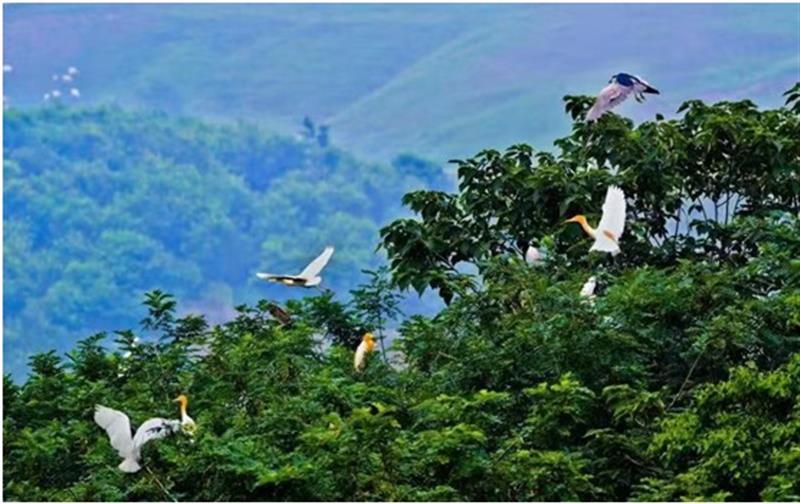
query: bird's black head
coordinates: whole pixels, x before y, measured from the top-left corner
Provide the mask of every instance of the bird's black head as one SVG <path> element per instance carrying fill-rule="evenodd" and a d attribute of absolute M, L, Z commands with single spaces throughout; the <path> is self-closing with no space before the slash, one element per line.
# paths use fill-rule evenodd
<path fill-rule="evenodd" d="M 629 87 L 635 85 L 633 84 L 639 80 L 636 77 L 630 74 L 624 73 L 619 73 L 611 77 L 611 82 L 615 82 L 623 86 Z"/>

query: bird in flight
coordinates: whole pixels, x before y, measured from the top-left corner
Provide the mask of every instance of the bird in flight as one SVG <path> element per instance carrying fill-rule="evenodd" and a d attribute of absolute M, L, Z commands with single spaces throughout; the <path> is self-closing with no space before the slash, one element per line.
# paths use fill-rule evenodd
<path fill-rule="evenodd" d="M 614 255 L 620 252 L 619 241 L 624 231 L 626 211 L 626 202 L 624 193 L 619 187 L 611 186 L 607 190 L 601 218 L 597 228 L 593 228 L 589 225 L 585 216 L 579 214 L 565 221 L 578 223 L 582 228 L 595 241 L 589 251 L 597 250 L 603 252 L 608 252 Z"/>
<path fill-rule="evenodd" d="M 274 274 L 268 273 L 257 273 L 257 277 L 266 281 L 276 282 L 291 287 L 316 287 L 321 283 L 322 279 L 319 275 L 323 268 L 326 266 L 334 252 L 334 246 L 327 246 L 320 255 L 309 264 L 306 267 L 302 272 L 297 275 Z"/>
<path fill-rule="evenodd" d="M 611 77 L 609 83 L 598 95 L 593 106 L 589 110 L 586 116 L 586 121 L 589 122 L 596 120 L 605 113 L 624 101 L 632 94 L 639 103 L 644 102 L 644 93 L 655 94 L 660 94 L 660 92 L 643 79 L 635 75 L 624 73 L 620 73 Z"/>
<path fill-rule="evenodd" d="M 162 418 L 151 418 L 140 425 L 132 437 L 130 421 L 127 415 L 120 411 L 97 404 L 95 411 L 94 419 L 97 424 L 106 431 L 112 446 L 124 460 L 117 466 L 122 472 L 133 473 L 140 470 L 141 450 L 144 445 L 153 440 L 161 439 L 180 430 L 181 422 L 177 420 L 169 420 Z"/>

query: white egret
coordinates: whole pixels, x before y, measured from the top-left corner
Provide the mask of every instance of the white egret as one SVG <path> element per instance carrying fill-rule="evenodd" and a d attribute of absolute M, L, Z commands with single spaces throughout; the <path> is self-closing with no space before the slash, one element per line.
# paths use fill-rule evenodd
<path fill-rule="evenodd" d="M 74 75 L 78 73 L 78 69 L 76 67 L 72 66 L 71 66 L 67 69 L 67 73 L 71 75 Z"/>
<path fill-rule="evenodd" d="M 117 467 L 124 472 L 131 473 L 140 471 L 141 450 L 144 445 L 153 440 L 161 439 L 180 430 L 181 422 L 177 420 L 169 420 L 162 418 L 152 418 L 141 424 L 133 437 L 131 433 L 130 420 L 123 412 L 100 405 L 96 405 L 94 419 L 97 424 L 106 431 L 112 446 L 124 460 Z"/>
<path fill-rule="evenodd" d="M 527 263 L 532 265 L 541 262 L 542 256 L 538 248 L 533 246 L 529 246 L 525 254 L 525 259 Z"/>
<path fill-rule="evenodd" d="M 596 229 L 589 225 L 584 215 L 577 215 L 566 221 L 578 223 L 587 234 L 595 240 L 590 250 L 604 251 L 615 255 L 620 252 L 619 242 L 624 230 L 626 211 L 626 202 L 624 192 L 618 187 L 612 186 L 608 188 L 602 210 L 602 216 Z"/>
<path fill-rule="evenodd" d="M 595 291 L 597 284 L 597 280 L 595 276 L 591 276 L 584 284 L 580 292 L 580 296 L 590 299 L 595 299 Z"/>
<path fill-rule="evenodd" d="M 76 88 L 71 88 L 70 91 L 70 93 L 73 97 L 78 98 L 80 97 L 80 91 Z"/>
<path fill-rule="evenodd" d="M 297 275 L 288 275 L 264 273 L 257 273 L 257 277 L 266 281 L 270 281 L 280 283 L 287 286 L 312 287 L 318 286 L 322 280 L 319 274 L 329 261 L 334 252 L 334 246 L 327 246 L 321 254 L 310 263 L 302 272 Z"/>
<path fill-rule="evenodd" d="M 45 93 L 43 96 L 43 100 L 48 101 L 49 101 L 51 97 L 50 93 Z"/>
<path fill-rule="evenodd" d="M 365 367 L 367 355 L 375 350 L 375 345 L 376 345 L 374 337 L 370 332 L 365 333 L 361 342 L 356 349 L 354 360 L 354 367 L 357 372 L 361 372 Z"/>
<path fill-rule="evenodd" d="M 189 436 L 194 436 L 197 430 L 197 426 L 193 419 L 187 414 L 188 400 L 187 395 L 181 394 L 173 401 L 180 403 L 181 421 L 180 419 L 181 430 Z"/>
<path fill-rule="evenodd" d="M 598 95 L 593 105 L 587 113 L 586 117 L 586 121 L 594 121 L 611 109 L 624 101 L 633 93 L 636 99 L 640 103 L 644 101 L 644 93 L 660 94 L 658 90 L 654 88 L 642 78 L 635 75 L 624 73 L 620 73 L 611 77 L 607 86 Z"/>
<path fill-rule="evenodd" d="M 12 65 L 8 64 L 4 64 L 3 67 L 3 71 L 4 73 L 8 73 L 13 71 L 13 69 Z"/>
<path fill-rule="evenodd" d="M 65 82 L 72 82 L 73 78 L 72 79 L 72 75 L 68 74 L 64 74 L 63 76 L 62 74 L 61 80 Z"/>
<path fill-rule="evenodd" d="M 58 90 L 53 90 L 51 91 L 51 95 L 53 98 L 57 98 L 61 96 L 61 92 Z"/>

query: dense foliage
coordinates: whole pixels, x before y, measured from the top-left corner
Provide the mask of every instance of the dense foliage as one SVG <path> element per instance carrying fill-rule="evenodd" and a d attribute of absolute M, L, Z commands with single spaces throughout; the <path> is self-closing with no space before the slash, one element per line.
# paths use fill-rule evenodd
<path fill-rule="evenodd" d="M 51 348 L 67 350 L 82 335 L 106 328 L 135 324 L 136 299 L 144 292 L 158 287 L 178 295 L 188 308 L 205 312 L 214 322 L 227 318 L 232 304 L 283 292 L 254 279 L 255 271 L 297 272 L 329 243 L 337 247 L 336 255 L 325 275 L 325 286 L 345 290 L 357 285 L 360 269 L 379 265 L 373 252 L 380 227 L 400 213 L 400 195 L 409 189 L 447 184 L 440 168 L 410 155 L 399 156 L 391 166 L 362 163 L 315 136 L 296 140 L 270 135 L 252 125 L 214 126 L 194 120 L 172 118 L 160 113 L 129 112 L 114 108 L 82 109 L 50 107 L 36 110 L 6 110 L 4 117 L 4 331 L 5 366 L 19 373 L 31 352 Z"/>
<path fill-rule="evenodd" d="M 421 218 L 397 220 L 382 231 L 395 286 L 436 289 L 449 304 L 435 316 L 404 319 L 392 355 L 372 354 L 362 375 L 352 371 L 352 353 L 361 331 L 383 329 L 386 319 L 398 316 L 394 294 L 383 270 L 375 271 L 346 305 L 330 293 L 288 303 L 291 324 L 273 319 L 269 302 L 239 307 L 236 319 L 210 328 L 200 316 L 176 317 L 174 299 L 158 292 L 148 294 L 143 328 L 160 336 L 158 342 L 136 343 L 133 331 L 117 332 L 118 350 L 104 349 L 101 334 L 85 340 L 63 360 L 51 352 L 33 357 L 31 378 L 23 385 L 4 379 L 4 497 L 25 500 L 637 500 L 798 500 L 800 493 L 800 125 L 797 86 L 783 109 L 759 111 L 752 103 L 686 103 L 681 119 L 634 124 L 614 114 L 591 126 L 576 121 L 572 135 L 557 142 L 558 154 L 536 153 L 525 145 L 459 162 L 459 193 L 412 192 L 404 199 Z M 153 414 L 175 415 L 170 398 L 181 391 L 190 395 L 190 412 L 201 426 L 196 440 L 178 436 L 147 447 L 143 472 L 129 476 L 116 470 L 118 458 L 90 416 L 95 402 L 128 411 L 136 424 Z M 588 253 L 589 243 L 578 230 L 560 224 L 576 211 L 596 217 L 607 184 L 618 184 L 629 194 L 629 226 L 618 258 Z M 546 257 L 542 264 L 527 265 L 520 254 L 530 242 L 541 246 Z M 593 273 L 600 281 L 597 299 L 580 298 L 580 285 Z M 567 109 L 579 119 L 589 106 L 586 98 L 568 98 Z"/>

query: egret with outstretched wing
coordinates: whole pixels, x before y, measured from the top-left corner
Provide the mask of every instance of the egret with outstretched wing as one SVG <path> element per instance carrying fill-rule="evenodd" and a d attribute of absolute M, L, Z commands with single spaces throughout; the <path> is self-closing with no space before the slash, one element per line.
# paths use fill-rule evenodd
<path fill-rule="evenodd" d="M 624 193 L 619 187 L 613 186 L 608 188 L 602 210 L 602 216 L 596 229 L 589 225 L 584 215 L 576 215 L 565 222 L 574 222 L 580 224 L 582 228 L 595 241 L 589 251 L 597 250 L 615 255 L 620 252 L 619 241 L 624 231 L 626 211 L 626 201 Z"/>
<path fill-rule="evenodd" d="M 177 420 L 169 420 L 161 418 L 152 418 L 141 424 L 133 437 L 131 430 L 129 417 L 122 412 L 98 404 L 95 409 L 94 420 L 99 426 L 104 429 L 109 437 L 111 445 L 124 460 L 117 466 L 124 472 L 132 473 L 140 470 L 141 450 L 144 445 L 152 440 L 161 439 L 181 429 L 181 422 Z"/>
<path fill-rule="evenodd" d="M 321 254 L 308 265 L 302 272 L 297 275 L 288 275 L 264 273 L 257 273 L 257 277 L 266 281 L 270 281 L 280 283 L 287 286 L 308 287 L 313 287 L 317 286 L 321 283 L 322 279 L 319 275 L 323 268 L 326 266 L 334 252 L 334 246 L 327 246 Z"/>

